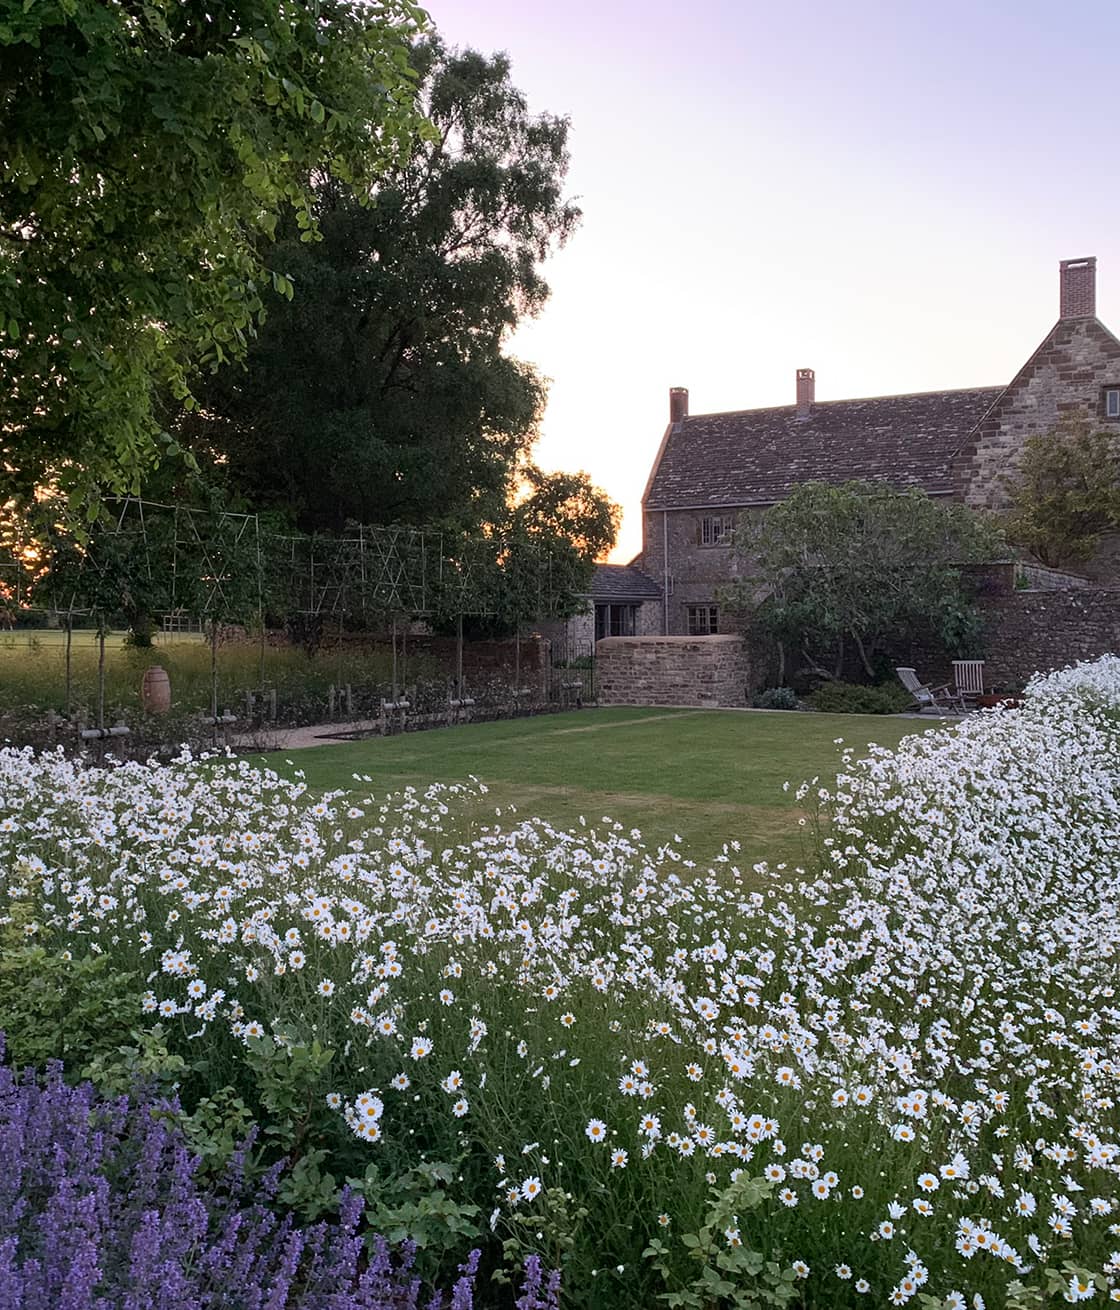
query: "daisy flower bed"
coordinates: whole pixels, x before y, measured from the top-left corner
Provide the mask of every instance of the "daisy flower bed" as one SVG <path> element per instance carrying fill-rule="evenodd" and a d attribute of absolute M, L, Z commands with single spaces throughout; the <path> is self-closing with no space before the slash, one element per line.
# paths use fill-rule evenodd
<path fill-rule="evenodd" d="M 707 869 L 615 825 L 564 833 L 536 820 L 463 838 L 452 822 L 457 798 L 478 784 L 373 800 L 366 778 L 345 794 L 323 795 L 246 763 L 180 759 L 171 765 L 90 769 L 55 755 L 0 751 L 0 864 L 8 873 L 0 914 L 41 947 L 77 960 L 96 954 L 137 979 L 135 1017 L 195 1121 L 255 1126 L 291 1171 L 278 1196 L 314 1219 L 347 1183 L 364 1195 L 370 1229 L 447 1254 L 447 1268 L 481 1246 L 484 1274 L 517 1269 L 530 1254 L 563 1273 L 562 1305 L 808 1306 L 1026 1307 L 1064 1301 L 1120 1299 L 1120 1011 L 1116 997 L 1120 918 L 1120 659 L 1109 657 L 1032 681 L 1020 710 L 996 709 L 845 763 L 835 789 L 801 788 L 820 813 L 814 868 L 746 866 L 735 842 Z"/>

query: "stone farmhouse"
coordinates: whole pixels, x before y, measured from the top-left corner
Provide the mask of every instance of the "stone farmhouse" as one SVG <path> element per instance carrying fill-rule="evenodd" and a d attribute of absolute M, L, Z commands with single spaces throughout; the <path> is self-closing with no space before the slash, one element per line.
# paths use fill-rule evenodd
<path fill-rule="evenodd" d="M 592 592 L 595 636 L 705 636 L 735 629 L 720 613 L 717 590 L 736 575 L 731 540 L 737 518 L 745 510 L 765 511 L 804 481 L 876 480 L 900 488 L 917 487 L 935 497 L 954 497 L 976 507 L 998 509 L 1006 505 L 1005 479 L 1014 470 L 1028 436 L 1050 430 L 1060 419 L 1083 413 L 1095 423 L 1120 425 L 1120 340 L 1095 317 L 1095 257 L 1061 261 L 1059 319 L 1008 385 L 847 400 L 817 401 L 813 368 L 797 369 L 794 404 L 716 414 L 690 415 L 687 388 L 670 388 L 669 417 L 643 496 L 643 550 L 630 566 L 599 566 Z M 1084 571 L 1093 581 L 1116 584 L 1120 551 L 1105 552 Z"/>

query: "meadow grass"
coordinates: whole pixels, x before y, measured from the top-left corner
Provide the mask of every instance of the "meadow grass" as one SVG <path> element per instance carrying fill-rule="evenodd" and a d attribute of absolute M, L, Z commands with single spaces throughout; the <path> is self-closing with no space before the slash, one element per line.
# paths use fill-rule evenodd
<path fill-rule="evenodd" d="M 266 646 L 263 653 L 255 642 L 238 642 L 218 647 L 218 692 L 220 705 L 240 713 L 245 692 L 264 686 L 276 688 L 282 712 L 295 708 L 295 718 L 305 722 L 327 717 L 328 687 L 352 683 L 357 687 L 389 680 L 392 656 L 386 651 L 325 652 L 312 657 L 299 648 Z M 106 643 L 106 704 L 109 715 L 128 715 L 140 709 L 140 687 L 145 669 L 157 664 L 169 672 L 174 712 L 182 714 L 207 712 L 211 696 L 211 653 L 208 641 L 199 635 L 157 634 L 155 646 L 135 649 L 125 643 L 123 632 L 109 633 Z M 0 632 L 0 709 L 64 710 L 66 701 L 65 632 L 60 630 Z M 74 631 L 71 652 L 72 708 L 87 713 L 96 702 L 98 654 L 96 634 L 90 630 Z M 410 674 L 430 671 L 414 660 Z"/>
<path fill-rule="evenodd" d="M 466 809 L 465 816 L 476 824 L 494 821 L 496 810 L 536 815 L 560 827 L 601 826 L 604 816 L 641 830 L 654 845 L 679 836 L 693 859 L 714 858 L 725 841 L 740 840 L 745 863 L 801 859 L 804 811 L 783 784 L 818 777 L 830 787 L 840 764 L 842 743 L 862 755 L 873 742 L 892 749 L 908 734 L 928 729 L 935 721 L 867 716 L 614 707 L 337 744 L 265 756 L 266 764 L 289 777 L 299 769 L 316 790 L 353 789 L 357 773 L 384 792 L 476 777 L 489 789 L 485 798 Z"/>

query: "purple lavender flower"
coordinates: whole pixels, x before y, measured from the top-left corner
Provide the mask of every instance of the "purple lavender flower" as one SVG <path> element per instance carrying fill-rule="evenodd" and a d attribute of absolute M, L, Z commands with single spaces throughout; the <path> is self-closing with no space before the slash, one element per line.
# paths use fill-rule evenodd
<path fill-rule="evenodd" d="M 199 1179 L 200 1163 L 167 1119 L 168 1104 L 142 1096 L 103 1098 L 87 1083 L 69 1088 L 57 1063 L 39 1080 L 29 1071 L 20 1078 L 0 1062 L 0 1310 L 185 1310 L 418 1310 L 422 1286 L 413 1269 L 414 1248 L 406 1244 L 394 1254 L 380 1237 L 370 1242 L 361 1229 L 363 1203 L 360 1195 L 342 1192 L 337 1221 L 298 1228 L 292 1216 L 274 1209 L 280 1166 L 248 1187 L 245 1165 L 250 1143 L 237 1153 L 227 1177 L 218 1184 Z M 558 1278 L 544 1280 L 538 1258 L 528 1259 L 518 1310 L 558 1310 Z M 479 1251 L 459 1267 L 447 1310 L 473 1310 Z M 426 1304 L 429 1310 L 442 1310 L 446 1298 L 437 1290 Z"/>

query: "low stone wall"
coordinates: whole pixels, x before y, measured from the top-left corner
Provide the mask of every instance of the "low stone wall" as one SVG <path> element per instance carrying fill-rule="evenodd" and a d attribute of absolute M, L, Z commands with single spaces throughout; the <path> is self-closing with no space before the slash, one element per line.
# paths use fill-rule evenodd
<path fill-rule="evenodd" d="M 1021 561 L 1017 566 L 1016 575 L 1016 583 L 1021 580 L 1025 590 L 1061 590 L 1090 588 L 1094 584 L 1086 577 L 1066 571 Z"/>
<path fill-rule="evenodd" d="M 744 706 L 747 702 L 748 664 L 744 639 L 730 634 L 695 637 L 607 637 L 596 643 L 598 704 L 728 706 Z"/>

